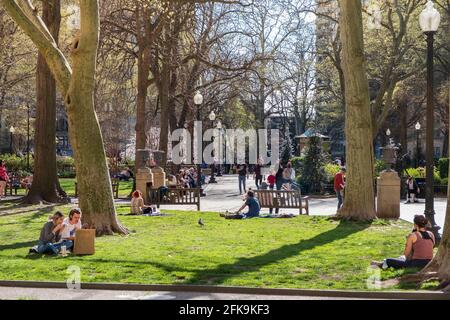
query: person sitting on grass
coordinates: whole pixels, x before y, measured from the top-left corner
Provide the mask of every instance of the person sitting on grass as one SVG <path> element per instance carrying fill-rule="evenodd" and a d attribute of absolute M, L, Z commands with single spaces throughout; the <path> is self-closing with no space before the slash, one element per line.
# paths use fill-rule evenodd
<path fill-rule="evenodd" d="M 404 252 L 404 256 L 399 258 L 390 258 L 386 259 L 382 262 L 372 262 L 372 264 L 383 269 L 392 268 L 396 269 L 409 268 L 416 268 L 423 269 L 433 258 L 433 250 L 435 243 L 435 238 L 432 232 L 425 230 L 429 222 L 425 216 L 421 215 L 416 215 L 414 219 L 414 228 L 412 233 L 408 236 Z"/>
<path fill-rule="evenodd" d="M 82 229 L 81 216 L 81 210 L 77 208 L 78 209 L 72 209 L 69 213 L 69 217 L 64 219 L 63 223 L 64 227 L 64 228 L 61 233 L 61 238 L 64 243 L 63 245 L 65 245 L 68 250 L 72 249 L 74 244 L 76 231 L 80 229 Z"/>
<path fill-rule="evenodd" d="M 255 195 L 253 191 L 249 190 L 246 194 L 246 197 L 245 202 L 242 206 L 236 213 L 231 215 L 225 214 L 220 214 L 220 216 L 224 217 L 227 219 L 242 219 L 258 217 L 260 213 L 260 205 L 258 201 L 255 197 Z M 248 206 L 248 212 L 244 214 L 240 213 Z"/>
<path fill-rule="evenodd" d="M 131 214 L 136 215 L 147 214 L 151 214 L 152 210 L 151 206 L 149 206 L 145 205 L 142 195 L 142 193 L 138 190 L 137 190 L 133 192 L 131 202 Z"/>
<path fill-rule="evenodd" d="M 49 221 L 45 223 L 41 231 L 39 240 L 38 245 L 36 249 L 31 249 L 30 252 L 34 252 L 42 254 L 46 253 L 53 254 L 57 255 L 59 252 L 63 244 L 60 240 L 65 227 L 64 223 L 64 215 L 58 211 L 53 215 Z"/>

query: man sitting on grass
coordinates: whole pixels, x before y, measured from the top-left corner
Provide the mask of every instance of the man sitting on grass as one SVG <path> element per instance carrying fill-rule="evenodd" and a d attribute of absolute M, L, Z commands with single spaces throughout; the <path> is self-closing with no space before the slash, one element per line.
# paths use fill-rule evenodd
<path fill-rule="evenodd" d="M 237 214 L 232 214 L 230 215 L 221 213 L 220 216 L 224 217 L 227 219 L 242 219 L 258 217 L 260 213 L 260 205 L 257 199 L 256 199 L 253 191 L 249 190 L 246 195 L 245 203 L 242 206 L 236 213 Z M 243 214 L 240 213 L 248 206 L 248 208 L 249 208 L 247 213 Z"/>
<path fill-rule="evenodd" d="M 72 248 L 73 248 L 74 243 L 75 239 L 75 234 L 77 230 L 82 229 L 81 218 L 81 210 L 79 209 L 72 209 L 69 214 L 69 217 L 65 219 L 64 220 L 63 222 L 64 228 L 61 233 L 61 238 L 63 242 L 62 245 L 65 245 L 68 250 Z"/>

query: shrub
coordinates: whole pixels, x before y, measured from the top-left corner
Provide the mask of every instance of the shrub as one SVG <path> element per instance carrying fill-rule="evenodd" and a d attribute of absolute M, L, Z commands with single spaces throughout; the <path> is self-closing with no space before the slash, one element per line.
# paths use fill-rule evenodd
<path fill-rule="evenodd" d="M 422 167 L 418 167 L 420 168 L 413 168 L 405 169 L 404 173 L 402 173 L 406 176 L 409 175 L 416 179 L 419 178 L 423 179 L 426 178 L 426 168 Z M 439 174 L 438 168 L 434 167 L 434 183 L 437 184 L 442 184 L 442 180 Z"/>
<path fill-rule="evenodd" d="M 25 171 L 28 169 L 27 166 L 27 157 L 20 157 L 16 155 L 6 154 L 2 154 L 4 155 L 0 155 L 0 159 L 4 161 L 7 169 L 9 171 Z M 30 157 L 30 169 L 32 169 L 33 165 L 33 160 L 31 156 Z"/>
<path fill-rule="evenodd" d="M 301 187 L 307 192 L 319 192 L 321 189 L 321 183 L 325 180 L 326 176 L 324 169 L 325 160 L 325 156 L 322 150 L 321 143 L 320 139 L 316 137 L 311 137 L 305 153 L 304 160 L 301 166 L 301 172 L 302 178 L 300 182 Z"/>
<path fill-rule="evenodd" d="M 333 184 L 335 175 L 340 171 L 340 166 L 336 164 L 332 163 L 328 163 L 323 166 L 323 167 L 326 177 L 326 182 L 329 184 Z"/>
<path fill-rule="evenodd" d="M 441 178 L 446 178 L 448 177 L 449 165 L 449 158 L 440 158 L 438 162 L 439 174 Z"/>
<path fill-rule="evenodd" d="M 296 171 L 300 170 L 301 167 L 304 160 L 304 157 L 295 157 L 290 160 L 293 167 Z"/>
<path fill-rule="evenodd" d="M 375 169 L 374 167 L 375 172 L 375 176 L 378 177 L 382 171 L 388 169 L 389 165 L 387 164 L 382 160 L 376 160 L 375 163 Z"/>

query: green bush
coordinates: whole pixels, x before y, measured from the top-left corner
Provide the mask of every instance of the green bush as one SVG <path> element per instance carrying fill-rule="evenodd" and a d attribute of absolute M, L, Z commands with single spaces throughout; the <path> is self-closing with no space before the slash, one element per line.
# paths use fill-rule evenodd
<path fill-rule="evenodd" d="M 406 170 L 402 173 L 406 176 L 409 175 L 416 179 L 418 178 L 422 178 L 422 179 L 426 178 L 426 168 L 422 167 L 418 167 L 420 168 L 414 168 L 404 169 Z M 442 180 L 444 180 L 440 177 L 438 169 L 435 166 L 434 169 L 434 183 L 437 184 L 442 184 Z"/>
<path fill-rule="evenodd" d="M 295 157 L 290 160 L 293 167 L 297 172 L 301 167 L 304 160 L 304 157 Z"/>
<path fill-rule="evenodd" d="M 440 158 L 438 162 L 439 174 L 441 178 L 446 178 L 448 177 L 449 165 L 449 158 Z"/>
<path fill-rule="evenodd" d="M 0 155 L 0 160 L 4 160 L 6 167 L 8 171 L 25 171 L 28 169 L 27 166 L 27 157 L 20 157 L 16 155 L 6 154 L 2 154 L 4 155 Z M 30 157 L 30 169 L 32 169 L 33 165 L 33 160 L 31 156 Z"/>
<path fill-rule="evenodd" d="M 375 176 L 378 177 L 379 177 L 380 173 L 385 170 L 388 169 L 389 166 L 382 160 L 376 160 L 375 162 L 375 166 L 374 168 L 375 172 Z"/>
<path fill-rule="evenodd" d="M 329 183 L 333 184 L 335 175 L 340 171 L 340 166 L 336 164 L 332 163 L 328 163 L 323 166 L 323 167 L 326 177 L 326 183 L 331 184 Z"/>
<path fill-rule="evenodd" d="M 441 183 L 439 184 L 444 185 L 448 185 L 448 178 L 442 178 L 441 181 Z"/>

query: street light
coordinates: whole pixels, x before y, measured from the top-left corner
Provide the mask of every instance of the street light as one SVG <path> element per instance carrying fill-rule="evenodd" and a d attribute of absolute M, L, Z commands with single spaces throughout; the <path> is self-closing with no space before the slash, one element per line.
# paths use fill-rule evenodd
<path fill-rule="evenodd" d="M 216 179 L 215 178 L 215 162 L 214 157 L 215 159 L 215 153 L 213 149 L 213 162 L 211 165 L 211 177 L 209 183 L 217 183 Z M 216 113 L 215 115 L 214 111 L 211 111 L 210 115 L 209 113 L 209 118 L 211 122 L 211 128 L 214 128 L 214 122 L 216 118 Z M 212 140 L 213 144 L 215 139 L 215 138 L 213 135 Z"/>
<path fill-rule="evenodd" d="M 30 104 L 27 104 L 27 168 L 28 172 L 32 171 L 30 169 Z"/>
<path fill-rule="evenodd" d="M 196 105 L 197 109 L 197 121 L 200 121 L 200 106 L 203 102 L 203 95 L 199 92 L 201 91 L 197 91 L 194 97 L 194 104 Z M 200 195 L 201 197 L 205 196 L 201 183 L 201 166 L 199 162 L 197 165 L 197 186 L 200 190 Z M 199 154 L 200 158 L 202 157 L 201 153 L 200 155 Z"/>
<path fill-rule="evenodd" d="M 221 163 L 223 159 L 222 154 L 222 143 L 221 139 L 222 135 L 222 131 L 223 125 L 222 127 L 222 122 L 219 120 L 216 125 L 216 126 L 219 131 L 219 156 L 218 171 L 217 175 L 218 177 L 222 177 L 222 171 L 221 173 L 222 168 L 221 167 Z"/>
<path fill-rule="evenodd" d="M 415 126 L 416 132 L 416 150 L 417 154 L 416 159 L 416 167 L 419 167 L 420 165 L 420 152 L 419 145 L 420 147 L 419 137 L 421 126 L 420 122 L 417 122 Z"/>
<path fill-rule="evenodd" d="M 13 134 L 15 133 L 15 129 L 12 125 L 9 130 L 10 134 L 10 153 L 12 156 L 13 152 Z"/>
<path fill-rule="evenodd" d="M 433 46 L 434 40 L 434 36 L 438 29 L 440 22 L 440 13 L 435 9 L 432 1 L 428 1 L 425 8 L 421 13 L 419 19 L 420 26 L 427 38 L 427 100 L 426 123 L 426 196 L 425 215 L 432 225 L 432 230 L 437 242 L 440 240 L 439 229 L 441 229 L 435 223 L 433 173 L 434 173 L 434 129 L 433 86 L 433 66 L 434 50 Z"/>

